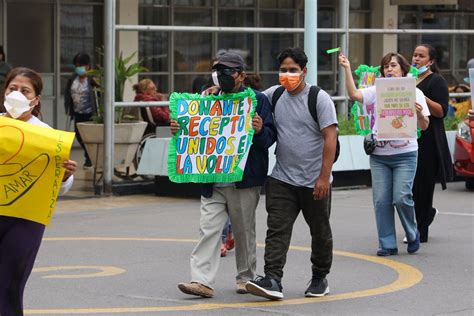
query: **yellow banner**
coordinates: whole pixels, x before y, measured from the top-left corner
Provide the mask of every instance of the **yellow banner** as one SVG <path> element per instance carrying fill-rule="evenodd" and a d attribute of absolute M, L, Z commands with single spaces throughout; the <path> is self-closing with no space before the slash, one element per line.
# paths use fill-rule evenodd
<path fill-rule="evenodd" d="M 50 223 L 65 170 L 62 166 L 63 161 L 68 160 L 74 137 L 74 133 L 45 128 L 20 121 L 0 116 L 0 215 L 22 218 L 46 225 Z"/>

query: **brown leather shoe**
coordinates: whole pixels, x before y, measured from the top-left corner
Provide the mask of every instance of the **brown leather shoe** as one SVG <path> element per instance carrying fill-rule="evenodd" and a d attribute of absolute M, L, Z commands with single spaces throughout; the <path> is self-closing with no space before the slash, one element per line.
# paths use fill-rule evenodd
<path fill-rule="evenodd" d="M 236 292 L 239 294 L 247 294 L 248 292 L 246 288 L 246 283 L 248 282 L 237 282 L 236 285 Z"/>
<path fill-rule="evenodd" d="M 180 283 L 179 282 L 178 287 L 183 293 L 191 295 L 200 296 L 206 298 L 212 298 L 214 295 L 214 290 L 200 283 L 196 282 L 192 282 L 190 283 Z"/>

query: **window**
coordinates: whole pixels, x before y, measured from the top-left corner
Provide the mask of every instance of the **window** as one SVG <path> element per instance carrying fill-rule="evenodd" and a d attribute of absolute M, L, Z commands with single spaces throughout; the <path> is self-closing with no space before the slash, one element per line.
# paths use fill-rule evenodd
<path fill-rule="evenodd" d="M 96 64 L 97 48 L 103 47 L 103 36 L 102 32 L 103 18 L 103 6 L 75 5 L 65 4 L 60 6 L 60 17 L 61 51 L 60 56 L 61 72 L 65 72 L 70 73 L 74 71 L 73 59 L 76 54 L 80 52 L 84 52 L 90 55 L 92 64 Z"/>
<path fill-rule="evenodd" d="M 42 73 L 50 73 L 54 72 L 54 7 L 52 4 L 30 3 L 9 3 L 7 5 L 7 26 L 8 60 L 12 66 L 23 66 L 31 68 Z M 11 12 L 15 12 L 14 16 Z"/>
<path fill-rule="evenodd" d="M 238 8 L 247 7 L 251 7 L 255 6 L 255 1 L 257 0 L 219 0 L 218 2 L 218 6 L 221 7 L 233 7 Z"/>
<path fill-rule="evenodd" d="M 198 26 L 208 26 L 212 25 L 211 19 L 212 9 L 182 8 L 176 8 L 175 11 L 174 21 L 174 25 L 193 26 L 193 25 Z"/>

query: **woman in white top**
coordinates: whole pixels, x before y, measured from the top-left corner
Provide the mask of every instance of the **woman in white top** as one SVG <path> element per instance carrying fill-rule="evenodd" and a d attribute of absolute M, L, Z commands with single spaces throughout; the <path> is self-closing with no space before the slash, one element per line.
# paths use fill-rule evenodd
<path fill-rule="evenodd" d="M 418 144 L 417 138 L 408 140 L 377 142 L 377 146 L 370 156 L 370 162 L 372 181 L 373 199 L 379 242 L 378 256 L 386 256 L 398 254 L 394 215 L 394 205 L 397 211 L 408 240 L 407 253 L 413 253 L 419 250 L 420 239 L 415 216 L 414 204 L 412 194 L 412 187 L 417 165 Z M 342 53 L 339 57 L 339 63 L 344 69 L 346 77 L 346 85 L 349 97 L 354 100 L 364 104 L 376 104 L 376 93 L 375 86 L 359 90 L 356 87 L 351 72 L 350 62 Z M 381 73 L 383 77 L 405 77 L 410 69 L 410 65 L 404 57 L 397 53 L 389 53 L 381 59 Z M 430 113 L 423 94 L 420 89 L 416 89 L 416 110 L 418 127 L 424 130 L 428 127 Z M 375 140 L 377 136 L 376 122 L 373 131 Z"/>
<path fill-rule="evenodd" d="M 23 315 L 23 293 L 28 278 L 32 270 L 36 256 L 40 246 L 45 228 L 45 225 L 24 219 L 7 216 L 0 216 L 0 316 L 16 316 Z M 5 82 L 5 106 L 7 113 L 2 115 L 36 125 L 51 128 L 37 117 L 40 113 L 41 107 L 40 96 L 43 84 L 39 74 L 29 68 L 14 68 L 9 73 Z M 63 167 L 66 169 L 61 188 L 62 193 L 68 192 L 73 182 L 73 174 L 76 170 L 76 162 L 71 160 L 63 161 Z M 9 100 L 15 98 L 15 102 Z"/>

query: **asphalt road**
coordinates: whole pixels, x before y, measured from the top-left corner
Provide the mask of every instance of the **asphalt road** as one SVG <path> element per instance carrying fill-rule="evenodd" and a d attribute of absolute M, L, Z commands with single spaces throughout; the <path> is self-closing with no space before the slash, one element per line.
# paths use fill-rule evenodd
<path fill-rule="evenodd" d="M 310 237 L 302 215 L 297 219 L 283 279 L 285 301 L 272 302 L 249 295 L 235 294 L 235 261 L 233 252 L 222 258 L 215 287 L 216 295 L 213 299 L 194 298 L 181 293 L 177 288 L 177 283 L 189 281 L 189 256 L 198 236 L 199 200 L 162 198 L 151 195 L 104 198 L 85 198 L 60 201 L 52 223 L 48 228 L 25 294 L 26 315 L 170 315 L 434 315 L 474 315 L 473 247 L 474 193 L 465 191 L 463 183 L 451 183 L 447 191 L 436 190 L 435 205 L 440 211 L 431 228 L 429 243 L 423 244 L 418 254 L 408 255 L 402 242 L 403 231 L 397 218 L 397 229 L 400 255 L 387 258 L 376 257 L 377 241 L 374 215 L 371 200 L 371 189 L 338 190 L 333 193 L 332 223 L 335 255 L 332 270 L 328 278 L 331 294 L 323 298 L 304 298 L 303 294 L 311 275 L 309 256 Z M 263 273 L 263 246 L 266 228 L 266 214 L 263 195 L 257 211 L 258 273 Z"/>

